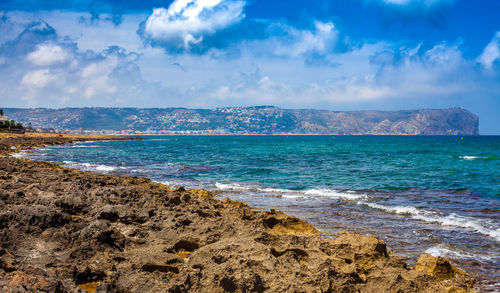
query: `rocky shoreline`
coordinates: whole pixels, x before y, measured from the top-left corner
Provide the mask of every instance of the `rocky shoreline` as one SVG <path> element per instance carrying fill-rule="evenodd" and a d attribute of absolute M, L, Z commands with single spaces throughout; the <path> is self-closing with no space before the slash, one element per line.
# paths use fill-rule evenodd
<path fill-rule="evenodd" d="M 0 134 L 0 292 L 291 292 L 477 292 L 474 288 L 475 280 L 443 258 L 425 254 L 420 257 L 415 268 L 407 265 L 403 259 L 387 250 L 385 243 L 375 237 L 346 232 L 340 233 L 335 240 L 325 239 L 316 229 L 306 222 L 278 211 L 258 212 L 244 203 L 226 199 L 220 200 L 211 192 L 204 190 L 173 189 L 145 178 L 103 175 L 9 156 L 13 152 L 40 146 L 91 140 L 133 139 L 125 137 L 62 135 L 56 134 L 34 135 Z"/>

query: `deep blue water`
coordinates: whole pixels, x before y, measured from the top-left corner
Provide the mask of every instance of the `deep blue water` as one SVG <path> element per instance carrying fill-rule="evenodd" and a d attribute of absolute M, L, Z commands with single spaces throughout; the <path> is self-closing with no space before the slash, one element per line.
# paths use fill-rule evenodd
<path fill-rule="evenodd" d="M 410 262 L 423 252 L 449 257 L 461 266 L 484 279 L 484 290 L 500 290 L 499 282 L 500 252 L 500 136 L 452 137 L 432 136 L 193 136 L 152 136 L 150 141 L 128 141 L 90 142 L 43 148 L 26 156 L 86 170 L 115 174 L 127 173 L 136 176 L 145 176 L 157 181 L 176 186 L 199 187 L 216 190 L 223 196 L 245 201 L 257 208 L 277 208 L 306 219 L 328 235 L 343 229 L 376 235 L 386 240 L 397 253 L 410 257 Z"/>

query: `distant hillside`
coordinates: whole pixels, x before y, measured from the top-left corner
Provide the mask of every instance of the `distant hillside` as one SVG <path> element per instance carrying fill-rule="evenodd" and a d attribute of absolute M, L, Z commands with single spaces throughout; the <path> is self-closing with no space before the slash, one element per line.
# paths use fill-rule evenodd
<path fill-rule="evenodd" d="M 342 112 L 310 109 L 292 110 L 268 106 L 234 107 L 211 109 L 159 108 L 77 108 L 47 109 L 43 108 L 29 109 L 5 108 L 5 114 L 27 126 L 30 122 L 35 127 L 53 128 L 60 130 L 67 129 L 75 131 L 86 130 L 109 130 L 134 133 L 190 133 L 213 134 L 322 134 L 345 135 L 478 135 L 478 117 L 467 110 L 459 108 L 447 109 L 432 109 L 397 111 L 358 111 Z"/>

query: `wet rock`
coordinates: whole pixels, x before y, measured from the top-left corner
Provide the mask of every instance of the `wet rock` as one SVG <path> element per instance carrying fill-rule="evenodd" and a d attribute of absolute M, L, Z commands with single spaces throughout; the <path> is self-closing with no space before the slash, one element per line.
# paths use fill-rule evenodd
<path fill-rule="evenodd" d="M 419 258 L 415 270 L 424 272 L 433 275 L 442 280 L 447 292 L 454 292 L 458 293 L 469 292 L 475 292 L 474 287 L 476 283 L 475 279 L 471 277 L 465 272 L 452 265 L 447 258 L 439 256 L 436 257 L 426 253 L 424 253 Z"/>
<path fill-rule="evenodd" d="M 456 273 L 459 273 L 459 270 L 455 268 L 450 264 L 449 260 L 440 256 L 436 257 L 426 253 L 423 253 L 419 258 L 415 269 L 418 271 L 423 271 L 430 274 L 434 275 L 443 280 L 450 279 L 454 278 Z"/>

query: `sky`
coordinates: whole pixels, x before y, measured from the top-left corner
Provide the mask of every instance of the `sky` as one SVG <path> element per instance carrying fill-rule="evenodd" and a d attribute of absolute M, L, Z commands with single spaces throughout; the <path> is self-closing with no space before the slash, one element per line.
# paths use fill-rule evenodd
<path fill-rule="evenodd" d="M 114 1 L 110 0 L 1 0 L 0 5 L 0 107 L 170 107 L 209 108 L 233 106 L 273 105 L 285 108 L 311 108 L 341 111 L 352 110 L 389 110 L 464 107 L 480 117 L 480 133 L 500 135 L 500 1 L 494 0 L 180 0 L 169 1 L 149 0 Z"/>

